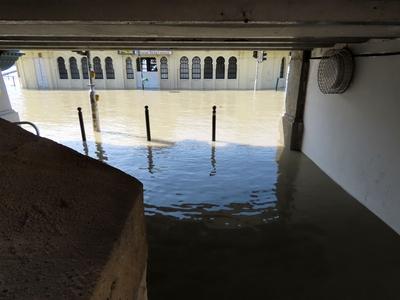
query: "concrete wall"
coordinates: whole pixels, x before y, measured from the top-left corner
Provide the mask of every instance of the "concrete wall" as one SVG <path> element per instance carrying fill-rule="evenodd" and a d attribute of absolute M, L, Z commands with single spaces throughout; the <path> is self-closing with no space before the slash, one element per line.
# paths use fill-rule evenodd
<path fill-rule="evenodd" d="M 311 60 L 304 118 L 305 127 L 303 145 L 303 152 L 309 157 L 340 185 L 347 191 L 394 229 L 400 234 L 400 192 L 399 177 L 400 159 L 399 155 L 400 141 L 399 119 L 400 107 L 400 92 L 399 85 L 400 55 L 393 56 L 355 57 L 355 72 L 352 84 L 345 93 L 336 95 L 325 95 L 320 92 L 317 83 L 317 72 L 319 60 Z M 367 53 L 400 51 L 400 40 L 395 41 L 372 41 L 365 44 L 355 45 L 348 47 L 356 54 Z M 314 51 L 314 55 L 320 55 L 321 51 Z"/>
<path fill-rule="evenodd" d="M 175 50 L 169 55 L 145 55 L 149 57 L 155 57 L 157 61 L 158 71 L 155 75 L 160 83 L 160 89 L 186 89 L 203 90 L 226 89 L 253 89 L 255 76 L 256 60 L 252 57 L 253 51 L 225 50 Z M 28 89 L 86 89 L 88 82 L 82 78 L 81 56 L 71 51 L 25 51 L 25 55 L 18 60 L 17 64 L 22 86 Z M 140 73 L 136 72 L 136 55 L 122 55 L 115 51 L 91 51 L 92 58 L 97 56 L 101 59 L 104 79 L 95 79 L 96 89 L 132 89 L 141 88 L 141 82 Z M 285 56 L 285 72 L 286 74 L 289 51 L 268 51 L 268 60 L 259 64 L 257 89 L 261 90 L 268 89 L 275 89 L 277 79 L 280 75 L 281 60 Z M 222 55 L 225 59 L 225 79 L 215 79 L 216 59 Z M 213 79 L 203 79 L 204 73 L 204 59 L 207 55 L 213 58 Z M 189 58 L 189 79 L 180 79 L 180 60 L 183 55 Z M 192 79 L 192 59 L 196 56 L 201 58 L 201 79 Z M 233 56 L 237 58 L 237 79 L 228 79 L 228 59 Z M 115 74 L 115 79 L 106 79 L 105 72 L 105 60 L 107 56 L 112 57 Z M 80 79 L 71 79 L 69 57 L 76 57 L 80 75 Z M 63 57 L 68 74 L 68 79 L 59 79 L 57 57 Z M 168 79 L 160 79 L 160 59 L 164 56 L 168 59 Z M 127 79 L 125 59 L 131 57 L 134 70 L 134 79 Z M 278 87 L 285 88 L 285 80 L 280 80 Z M 38 84 L 44 80 L 46 84 Z M 45 78 L 41 81 L 40 76 Z"/>
<path fill-rule="evenodd" d="M 1 160 L 0 169 L 2 204 L 0 212 L 0 257 L 1 299 L 130 299 L 143 300 L 147 299 L 146 290 L 147 246 L 143 200 L 143 186 L 138 180 L 118 170 L 47 139 L 38 137 L 19 127 L 0 119 L 0 152 Z"/>

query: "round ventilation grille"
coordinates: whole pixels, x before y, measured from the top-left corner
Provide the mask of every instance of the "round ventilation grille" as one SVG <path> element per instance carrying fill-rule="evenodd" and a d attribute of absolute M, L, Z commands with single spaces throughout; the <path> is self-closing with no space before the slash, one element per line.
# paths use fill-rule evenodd
<path fill-rule="evenodd" d="M 318 71 L 318 83 L 320 91 L 325 94 L 339 94 L 345 92 L 349 86 L 353 75 L 354 65 L 353 57 L 351 51 L 347 49 L 341 49 L 339 50 L 331 50 L 326 53 L 325 57 L 320 60 Z"/>

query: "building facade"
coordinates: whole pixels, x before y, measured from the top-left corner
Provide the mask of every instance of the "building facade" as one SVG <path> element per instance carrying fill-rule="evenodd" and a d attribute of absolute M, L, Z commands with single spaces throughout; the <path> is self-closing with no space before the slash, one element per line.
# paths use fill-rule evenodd
<path fill-rule="evenodd" d="M 284 88 L 286 84 L 286 78 L 289 55 L 288 51 L 271 51 L 265 52 L 266 60 L 257 63 L 257 59 L 253 57 L 253 51 L 207 50 L 142 50 L 138 51 L 128 50 L 118 50 L 113 51 L 91 51 L 91 62 L 95 72 L 96 89 L 167 89 L 224 90 L 236 89 L 243 90 L 253 89 L 256 81 L 257 90 Z M 89 72 L 87 57 L 71 51 L 25 51 L 24 55 L 18 60 L 17 67 L 22 87 L 28 89 L 88 89 Z"/>

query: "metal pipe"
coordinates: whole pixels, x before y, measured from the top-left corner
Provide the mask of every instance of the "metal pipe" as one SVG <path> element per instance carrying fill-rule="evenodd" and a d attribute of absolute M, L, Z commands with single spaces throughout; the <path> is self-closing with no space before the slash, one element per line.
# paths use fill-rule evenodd
<path fill-rule="evenodd" d="M 257 83 L 258 73 L 258 69 L 259 65 L 258 67 L 259 63 L 257 59 L 256 63 L 255 76 L 254 83 L 254 87 L 253 91 L 256 92 L 257 88 Z"/>
<path fill-rule="evenodd" d="M 40 133 L 38 128 L 34 123 L 27 121 L 19 121 L 17 122 L 13 122 L 13 123 L 18 125 L 22 125 L 27 124 L 25 125 L 30 125 L 35 129 L 37 136 L 40 136 Z"/>

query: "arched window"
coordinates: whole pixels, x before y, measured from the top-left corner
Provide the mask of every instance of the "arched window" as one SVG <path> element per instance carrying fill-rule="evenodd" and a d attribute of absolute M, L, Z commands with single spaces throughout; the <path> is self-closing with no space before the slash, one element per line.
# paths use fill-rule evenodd
<path fill-rule="evenodd" d="M 134 71 L 132 63 L 132 59 L 129 57 L 127 58 L 126 59 L 126 73 L 127 79 L 134 79 Z"/>
<path fill-rule="evenodd" d="M 280 78 L 284 78 L 285 72 L 285 57 L 283 57 L 281 61 L 280 72 Z"/>
<path fill-rule="evenodd" d="M 68 79 L 68 75 L 67 70 L 65 65 L 65 61 L 64 58 L 60 57 L 59 56 L 57 60 L 59 75 L 60 79 Z"/>
<path fill-rule="evenodd" d="M 88 61 L 87 57 L 82 57 L 81 62 L 82 71 L 83 79 L 89 79 L 89 70 Z"/>
<path fill-rule="evenodd" d="M 221 56 L 216 59 L 216 79 L 224 79 L 225 71 L 225 59 Z"/>
<path fill-rule="evenodd" d="M 115 74 L 113 66 L 113 62 L 111 57 L 107 57 L 105 60 L 106 78 L 109 79 L 115 79 Z"/>
<path fill-rule="evenodd" d="M 212 79 L 213 77 L 213 61 L 211 57 L 206 57 L 204 60 L 204 79 Z"/>
<path fill-rule="evenodd" d="M 160 67 L 161 79 L 168 79 L 168 62 L 166 57 L 162 57 L 160 61 Z"/>
<path fill-rule="evenodd" d="M 95 74 L 95 79 L 103 79 L 103 72 L 101 64 L 101 61 L 99 57 L 94 57 L 93 62 L 93 67 Z"/>
<path fill-rule="evenodd" d="M 184 56 L 180 58 L 180 79 L 189 79 L 189 69 L 188 58 Z"/>
<path fill-rule="evenodd" d="M 192 60 L 192 79 L 201 79 L 201 62 L 200 58 L 196 56 Z"/>
<path fill-rule="evenodd" d="M 70 69 L 71 79 L 80 79 L 80 77 L 79 70 L 77 65 L 77 61 L 75 57 L 70 57 L 69 60 Z"/>
<path fill-rule="evenodd" d="M 228 79 L 237 79 L 237 59 L 234 57 L 230 57 L 228 63 Z"/>

